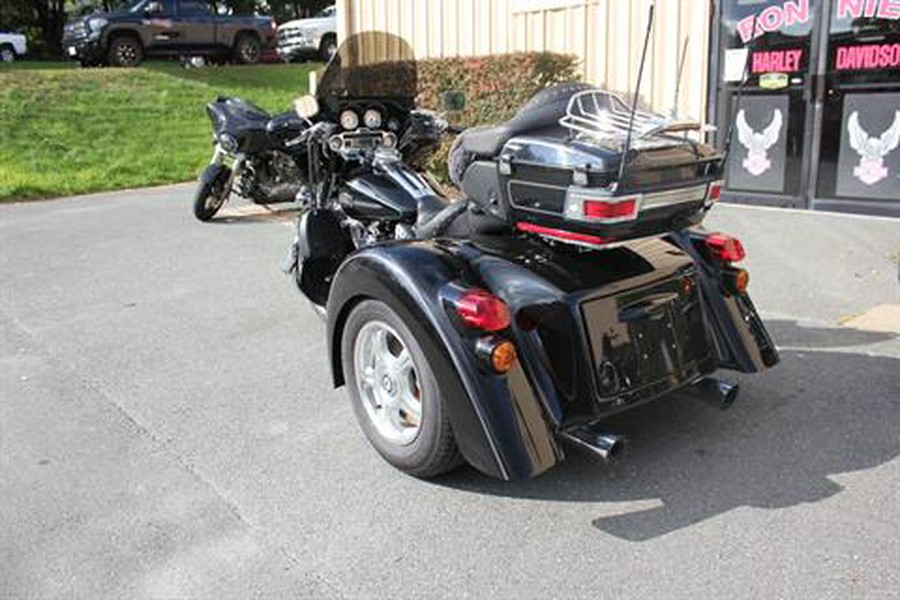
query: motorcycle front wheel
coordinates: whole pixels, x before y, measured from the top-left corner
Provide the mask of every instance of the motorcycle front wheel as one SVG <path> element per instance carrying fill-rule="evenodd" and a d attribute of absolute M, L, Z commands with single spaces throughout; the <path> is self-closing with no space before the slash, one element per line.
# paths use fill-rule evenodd
<path fill-rule="evenodd" d="M 207 222 L 221 209 L 230 192 L 227 188 L 230 171 L 213 164 L 207 169 L 195 194 L 193 209 L 195 217 L 200 221 Z M 213 175 L 210 170 L 216 168 L 220 171 Z"/>
<path fill-rule="evenodd" d="M 342 341 L 342 365 L 356 418 L 369 441 L 383 458 L 393 466 L 415 477 L 430 478 L 452 470 L 462 463 L 453 435 L 441 390 L 420 344 L 400 317 L 385 302 L 368 300 L 359 304 L 347 318 Z"/>

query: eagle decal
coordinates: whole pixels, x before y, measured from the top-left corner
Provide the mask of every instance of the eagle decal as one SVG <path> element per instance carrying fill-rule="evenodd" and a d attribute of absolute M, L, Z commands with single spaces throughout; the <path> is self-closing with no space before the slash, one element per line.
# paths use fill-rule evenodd
<path fill-rule="evenodd" d="M 745 109 L 738 112 L 736 123 L 739 142 L 749 151 L 747 157 L 742 163 L 745 170 L 753 176 L 760 176 L 769 170 L 772 165 L 767 152 L 778 142 L 783 126 L 783 112 L 779 109 L 775 109 L 771 122 L 761 133 L 757 133 L 751 128 L 746 119 Z"/>
<path fill-rule="evenodd" d="M 884 158 L 900 145 L 900 109 L 895 114 L 894 123 L 879 137 L 871 137 L 861 126 L 859 122 L 859 111 L 854 111 L 848 120 L 849 146 L 861 156 L 859 165 L 853 171 L 855 177 L 865 184 L 871 186 L 888 177 L 889 171 L 884 164 Z"/>

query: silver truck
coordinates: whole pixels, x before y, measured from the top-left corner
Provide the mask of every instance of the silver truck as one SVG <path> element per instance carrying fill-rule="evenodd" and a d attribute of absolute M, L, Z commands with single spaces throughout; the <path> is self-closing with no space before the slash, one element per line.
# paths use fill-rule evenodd
<path fill-rule="evenodd" d="M 336 6 L 332 5 L 322 10 L 311 18 L 295 20 L 284 23 L 278 27 L 277 40 L 277 51 L 280 58 L 286 62 L 317 58 L 327 61 L 337 51 L 336 16 Z"/>
<path fill-rule="evenodd" d="M 0 62 L 11 62 L 24 56 L 27 51 L 27 41 L 25 36 L 20 34 L 0 32 Z"/>

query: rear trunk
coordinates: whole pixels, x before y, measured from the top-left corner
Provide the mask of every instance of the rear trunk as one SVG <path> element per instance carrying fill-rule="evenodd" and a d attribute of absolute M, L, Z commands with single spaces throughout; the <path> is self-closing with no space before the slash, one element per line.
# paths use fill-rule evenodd
<path fill-rule="evenodd" d="M 699 223 L 705 215 L 711 185 L 720 179 L 720 156 L 707 146 L 670 138 L 640 147 L 630 153 L 624 181 L 617 181 L 622 155 L 619 151 L 578 141 L 523 137 L 510 141 L 500 162 L 501 184 L 508 219 L 515 225 L 526 224 L 599 236 L 604 241 L 617 241 L 657 235 Z M 622 201 L 632 202 L 633 214 L 594 217 L 583 210 L 586 204 L 602 204 L 608 207 L 623 207 Z"/>

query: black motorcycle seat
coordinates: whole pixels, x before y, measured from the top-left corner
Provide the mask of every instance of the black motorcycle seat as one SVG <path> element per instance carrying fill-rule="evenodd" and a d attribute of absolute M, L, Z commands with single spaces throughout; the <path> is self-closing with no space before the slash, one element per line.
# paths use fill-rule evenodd
<path fill-rule="evenodd" d="M 557 135 L 563 132 L 563 128 L 559 125 L 559 120 L 566 114 L 566 110 L 573 95 L 594 88 L 588 85 L 579 83 L 567 83 L 545 89 L 537 94 L 510 120 L 497 126 L 477 127 L 466 130 L 461 135 L 461 144 L 464 151 L 478 158 L 493 158 L 497 156 L 508 141 L 514 137 L 525 134 Z"/>
<path fill-rule="evenodd" d="M 480 158 L 490 158 L 496 156 L 501 151 L 503 147 L 515 134 L 506 126 L 506 123 L 498 126 L 487 126 L 477 127 L 465 130 L 461 135 L 462 139 L 461 143 L 464 151 Z"/>

